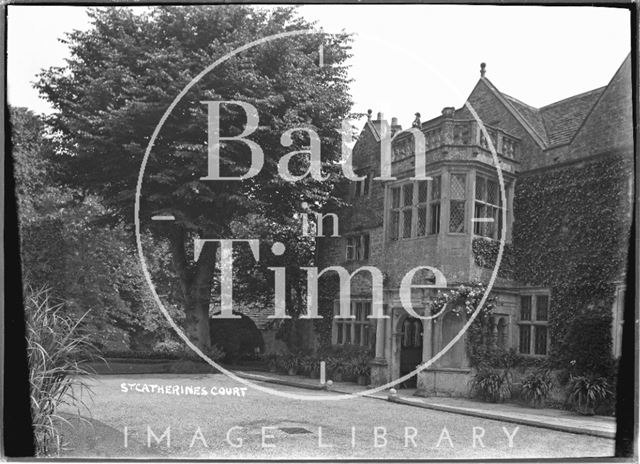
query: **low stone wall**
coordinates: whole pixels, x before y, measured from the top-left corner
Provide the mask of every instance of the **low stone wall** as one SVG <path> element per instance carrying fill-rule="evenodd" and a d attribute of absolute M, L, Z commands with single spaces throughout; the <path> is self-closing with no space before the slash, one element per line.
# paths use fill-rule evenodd
<path fill-rule="evenodd" d="M 425 396 L 469 397 L 469 381 L 472 375 L 470 369 L 438 368 L 440 369 L 429 369 L 422 371 L 418 374 L 416 395 Z"/>

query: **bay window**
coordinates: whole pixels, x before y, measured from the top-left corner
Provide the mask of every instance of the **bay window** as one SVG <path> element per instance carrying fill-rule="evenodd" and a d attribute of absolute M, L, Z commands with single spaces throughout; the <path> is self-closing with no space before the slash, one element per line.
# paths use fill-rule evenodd
<path fill-rule="evenodd" d="M 450 176 L 450 206 L 449 229 L 449 233 L 465 233 L 465 215 L 466 193 L 466 174 L 462 174 L 452 173 Z"/>
<path fill-rule="evenodd" d="M 388 239 L 393 240 L 406 239 L 414 237 L 420 237 L 439 234 L 440 228 L 441 194 L 441 176 L 437 175 L 428 180 L 412 182 L 407 182 L 401 185 L 390 188 L 390 208 L 388 216 Z"/>
<path fill-rule="evenodd" d="M 479 219 L 487 219 L 488 221 L 479 221 L 474 223 L 474 234 L 497 240 L 501 239 L 502 227 L 502 200 L 498 181 L 478 175 L 476 177 L 474 211 L 474 218 Z"/>

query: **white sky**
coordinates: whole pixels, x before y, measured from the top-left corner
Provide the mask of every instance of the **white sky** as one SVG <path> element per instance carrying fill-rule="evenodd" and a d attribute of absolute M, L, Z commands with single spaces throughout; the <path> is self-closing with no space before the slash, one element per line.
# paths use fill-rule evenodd
<path fill-rule="evenodd" d="M 352 93 L 355 101 L 354 111 L 365 112 L 370 108 L 376 113 L 380 111 L 388 118 L 396 115 L 404 126 L 410 125 L 414 112 L 421 112 L 423 121 L 439 115 L 444 106 L 460 107 L 478 80 L 480 62 L 487 62 L 487 77 L 502 91 L 524 102 L 537 107 L 607 84 L 630 50 L 630 22 L 628 9 L 577 7 L 393 5 L 304 5 L 299 12 L 309 20 L 317 20 L 327 33 L 343 30 L 357 34 L 354 46 Z M 89 27 L 85 7 L 8 5 L 8 98 L 11 105 L 29 107 L 37 112 L 51 112 L 49 105 L 40 99 L 31 85 L 40 69 L 63 64 L 67 53 L 66 46 L 58 42 L 65 32 Z"/>

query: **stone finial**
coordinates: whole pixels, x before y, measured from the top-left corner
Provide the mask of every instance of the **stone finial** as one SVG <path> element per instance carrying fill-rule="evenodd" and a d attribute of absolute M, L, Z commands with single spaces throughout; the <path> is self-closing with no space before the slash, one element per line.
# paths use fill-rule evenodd
<path fill-rule="evenodd" d="M 480 64 L 480 72 L 481 78 L 484 77 L 485 77 L 486 69 L 486 62 L 485 64 L 484 62 Z"/>
<path fill-rule="evenodd" d="M 412 127 L 415 127 L 420 128 L 421 126 L 421 120 L 420 118 L 421 116 L 419 112 L 416 112 L 415 114 L 415 118 L 412 124 Z"/>
<path fill-rule="evenodd" d="M 367 119 L 370 120 L 371 120 L 372 115 L 372 111 L 373 110 L 369 109 L 367 111 Z"/>

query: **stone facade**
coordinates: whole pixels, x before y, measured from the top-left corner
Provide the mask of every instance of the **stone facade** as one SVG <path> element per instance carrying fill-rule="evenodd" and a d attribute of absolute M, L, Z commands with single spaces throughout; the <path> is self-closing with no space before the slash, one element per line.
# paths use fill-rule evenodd
<path fill-rule="evenodd" d="M 630 58 L 627 58 L 608 86 L 540 108 L 534 108 L 501 93 L 483 74 L 462 109 L 445 108 L 442 115 L 419 125 L 425 140 L 426 173 L 430 180 L 414 180 L 416 162 L 414 136 L 401 130 L 393 120 L 389 125 L 380 113 L 376 119 L 370 115 L 353 150 L 353 166 L 356 173 L 368 175 L 365 186 L 360 182 L 348 182 L 342 185 L 348 206 L 338 211 L 340 237 L 318 237 L 318 267 L 343 266 L 351 273 L 361 266 L 376 266 L 384 275 L 384 309 L 387 319 L 361 321 L 368 326 L 364 333 L 358 317 L 352 322 L 334 318 L 332 340 L 334 344 L 369 344 L 377 353 L 372 365 L 372 383 L 380 385 L 403 376 L 439 352 L 458 332 L 465 322 L 449 311 L 437 319 L 423 321 L 410 317 L 400 301 L 399 288 L 403 276 L 417 266 L 431 266 L 442 271 L 450 288 L 476 280 L 487 283 L 493 271 L 490 267 L 479 266 L 473 252 L 474 239 L 498 243 L 504 208 L 506 212 L 505 242 L 511 247 L 518 247 L 518 236 L 512 236 L 515 210 L 527 215 L 518 205 L 515 186 L 522 176 L 584 163 L 616 153 L 631 159 L 633 153 Z M 546 325 L 550 293 L 548 288 L 514 280 L 514 276 L 498 273 L 491 293 L 498 298 L 493 320 L 500 344 L 534 357 L 548 356 L 550 340 Z M 413 378 L 422 394 L 466 395 L 471 371 L 463 337 L 433 365 Z M 372 284 L 369 273 L 362 271 L 353 276 L 351 282 L 352 313 L 363 308 L 370 310 Z M 374 180 L 381 172 L 381 146 L 387 132 L 393 135 L 391 173 L 394 180 Z M 412 290 L 411 299 L 418 314 L 428 314 L 435 290 L 425 288 Z M 496 150 L 504 182 L 504 203 L 501 198 L 497 172 L 486 135 L 490 138 Z M 426 271 L 412 279 L 414 284 L 433 283 L 433 274 Z M 328 301 L 337 315 L 339 294 Z M 631 214 L 631 199 L 620 206 Z M 630 190 L 632 173 L 628 173 L 629 182 L 619 187 Z M 476 222 L 476 218 L 490 218 L 494 222 Z"/>

